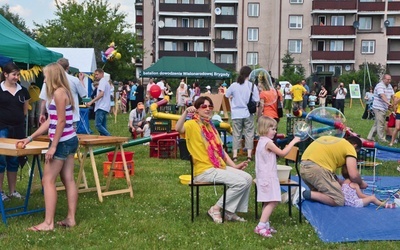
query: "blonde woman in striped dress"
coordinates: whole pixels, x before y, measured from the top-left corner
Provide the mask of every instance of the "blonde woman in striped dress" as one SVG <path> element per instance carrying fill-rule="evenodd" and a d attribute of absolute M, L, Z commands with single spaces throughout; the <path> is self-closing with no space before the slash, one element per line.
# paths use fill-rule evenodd
<path fill-rule="evenodd" d="M 58 63 L 53 63 L 46 66 L 43 70 L 47 89 L 48 108 L 48 119 L 30 136 L 23 140 L 24 146 L 30 142 L 36 137 L 48 131 L 50 142 L 48 150 L 45 156 L 45 164 L 42 182 L 44 188 L 45 210 L 45 217 L 44 222 L 30 228 L 28 230 L 37 231 L 49 231 L 54 230 L 55 224 L 65 227 L 73 227 L 76 223 L 75 218 L 78 196 L 74 178 L 74 156 L 78 147 L 78 140 L 73 125 L 73 117 L 74 103 L 66 76 L 62 67 Z M 66 189 L 68 204 L 68 213 L 65 219 L 56 223 L 54 221 L 57 200 L 56 179 L 59 174 Z"/>

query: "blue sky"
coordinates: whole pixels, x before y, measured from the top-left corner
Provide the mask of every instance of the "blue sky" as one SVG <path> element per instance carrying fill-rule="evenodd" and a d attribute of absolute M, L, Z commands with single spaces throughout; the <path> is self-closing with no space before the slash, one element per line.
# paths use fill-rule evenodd
<path fill-rule="evenodd" d="M 55 0 L 0 0 L 0 6 L 7 4 L 10 6 L 10 11 L 19 15 L 23 19 L 25 20 L 26 24 L 29 28 L 34 28 L 33 22 L 40 24 L 45 24 L 45 20 L 50 20 L 55 18 L 54 14 L 55 8 Z M 119 11 L 127 13 L 128 15 L 126 19 L 127 22 L 133 24 L 134 20 L 134 1 L 130 0 L 107 0 L 111 6 L 115 6 L 118 2 L 121 5 Z M 84 2 L 81 0 L 77 0 L 77 2 Z"/>

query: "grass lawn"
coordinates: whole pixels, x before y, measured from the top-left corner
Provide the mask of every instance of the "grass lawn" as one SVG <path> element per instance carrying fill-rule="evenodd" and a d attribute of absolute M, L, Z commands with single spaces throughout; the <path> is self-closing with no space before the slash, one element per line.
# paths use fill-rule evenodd
<path fill-rule="evenodd" d="M 293 218 L 288 217 L 288 209 L 286 204 L 279 205 L 272 215 L 271 220 L 275 228 L 279 231 L 273 238 L 265 239 L 252 232 L 257 223 L 254 217 L 254 197 L 252 188 L 249 204 L 249 213 L 242 215 L 249 221 L 245 223 L 236 223 L 214 224 L 206 214 L 209 207 L 214 204 L 223 191 L 217 187 L 218 197 L 215 195 L 213 187 L 201 188 L 200 214 L 192 224 L 190 214 L 190 188 L 179 183 L 178 177 L 183 174 L 189 174 L 190 167 L 189 162 L 177 159 L 163 159 L 149 158 L 149 146 L 139 145 L 125 149 L 134 152 L 135 174 L 131 179 L 133 184 L 134 198 L 130 199 L 129 194 L 123 194 L 105 197 L 103 203 L 99 202 L 96 192 L 80 194 L 77 213 L 77 226 L 69 229 L 57 227 L 54 232 L 31 232 L 26 229 L 43 221 L 44 212 L 8 219 L 8 227 L 0 224 L 0 245 L 2 249 L 196 249 L 364 249 L 398 249 L 398 242 L 383 241 L 328 244 L 321 242 L 314 230 L 307 222 L 298 223 L 298 210 L 294 209 Z M 345 112 L 348 126 L 365 138 L 374 121 L 360 119 L 363 109 L 356 100 L 351 109 L 346 105 Z M 128 136 L 127 126 L 128 114 L 119 114 L 116 124 L 111 116 L 108 120 L 108 127 L 112 134 L 118 136 Z M 67 212 L 65 192 L 60 190 L 57 206 L 56 220 L 62 220 Z M 380 175 L 399 175 L 395 168 L 398 162 L 386 162 L 379 171 Z M 31 196 L 30 203 L 31 207 L 43 207 L 44 201 L 40 191 L 36 190 Z M 17 181 L 17 189 L 22 192 L 28 183 L 28 166 L 22 170 L 22 179 Z M 90 186 L 95 186 L 88 160 L 86 168 L 87 179 Z M 106 159 L 106 154 L 96 156 L 98 171 L 102 173 L 102 164 Z M 120 179 L 113 179 L 111 187 L 123 187 L 127 184 Z M 280 132 L 286 132 L 286 117 L 280 123 Z M 254 162 L 245 170 L 254 176 Z M 18 202 L 17 201 L 6 202 L 6 207 Z M 91 129 L 96 132 L 91 120 Z M 102 181 L 106 180 L 101 175 Z"/>

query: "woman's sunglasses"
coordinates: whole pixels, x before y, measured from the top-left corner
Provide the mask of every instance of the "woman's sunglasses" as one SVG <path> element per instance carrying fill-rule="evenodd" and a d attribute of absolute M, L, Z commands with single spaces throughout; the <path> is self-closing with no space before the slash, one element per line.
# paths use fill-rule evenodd
<path fill-rule="evenodd" d="M 212 109 L 214 108 L 212 105 L 202 104 L 201 103 L 200 108 L 205 109 L 207 108 Z"/>

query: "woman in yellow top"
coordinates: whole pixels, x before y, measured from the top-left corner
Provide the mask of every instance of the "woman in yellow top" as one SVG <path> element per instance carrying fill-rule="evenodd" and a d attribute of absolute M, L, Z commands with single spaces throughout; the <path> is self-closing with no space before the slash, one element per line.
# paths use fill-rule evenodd
<path fill-rule="evenodd" d="M 394 110 L 396 114 L 396 118 L 395 127 L 393 131 L 391 141 L 389 145 L 389 146 L 393 146 L 397 137 L 398 131 L 400 131 L 400 103 L 399 105 L 400 99 L 400 91 L 397 91 L 393 97 L 393 104 L 392 104 L 394 108 L 393 110 Z"/>
<path fill-rule="evenodd" d="M 176 130 L 181 133 L 185 133 L 186 144 L 193 159 L 194 169 L 194 180 L 197 182 L 214 182 L 225 183 L 228 187 L 226 194 L 225 214 L 228 221 L 240 221 L 244 222 L 245 220 L 237 215 L 236 212 L 247 212 L 250 189 L 252 183 L 252 179 L 251 175 L 243 171 L 248 165 L 247 160 L 239 164 L 235 164 L 226 152 L 224 151 L 221 139 L 217 130 L 210 119 L 213 113 L 213 104 L 211 99 L 206 96 L 201 96 L 195 101 L 194 106 L 188 107 L 178 121 L 176 125 Z M 208 213 L 215 223 L 222 223 L 221 210 L 223 206 L 223 197 L 220 197 L 216 204 L 209 209 Z M 194 113 L 193 119 L 185 122 L 186 117 L 188 113 Z"/>

